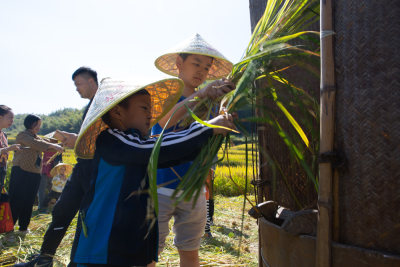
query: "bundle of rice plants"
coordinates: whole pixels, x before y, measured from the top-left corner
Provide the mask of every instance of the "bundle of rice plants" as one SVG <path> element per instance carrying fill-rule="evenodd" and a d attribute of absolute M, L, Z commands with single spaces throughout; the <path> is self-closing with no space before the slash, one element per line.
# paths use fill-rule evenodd
<path fill-rule="evenodd" d="M 299 120 L 300 114 L 294 114 L 295 110 L 299 109 L 303 112 L 318 117 L 318 102 L 303 90 L 293 84 L 282 75 L 283 71 L 297 64 L 308 67 L 319 57 L 318 51 L 313 51 L 307 48 L 289 44 L 294 40 L 301 38 L 307 38 L 318 43 L 318 32 L 302 31 L 310 24 L 318 20 L 319 1 L 313 0 L 270 0 L 267 4 L 264 14 L 256 26 L 242 59 L 234 67 L 228 78 L 236 84 L 236 89 L 229 93 L 222 99 L 217 99 L 230 113 L 247 108 L 255 103 L 255 99 L 261 95 L 270 98 L 276 106 L 276 110 L 268 110 L 258 117 L 253 116 L 236 120 L 235 124 L 238 129 L 253 142 L 252 136 L 243 126 L 243 122 L 248 121 L 256 123 L 268 123 L 281 137 L 291 152 L 291 156 L 305 171 L 309 180 L 314 184 L 315 190 L 318 190 L 318 178 L 312 163 L 308 162 L 304 155 L 304 151 L 319 149 L 315 142 L 318 138 L 318 134 L 310 131 L 307 127 L 307 123 Z M 202 189 L 208 169 L 222 159 L 214 160 L 223 143 L 224 147 L 222 157 L 229 153 L 229 137 L 214 136 L 195 159 L 191 168 L 183 177 L 174 194 L 178 201 L 187 200 L 198 197 Z M 153 199 L 156 199 L 156 165 L 153 161 L 148 167 Z M 209 100 L 203 100 L 198 106 L 202 118 L 211 112 L 211 108 L 216 103 Z M 292 128 L 290 133 L 279 124 L 276 113 L 277 111 L 288 120 Z M 283 84 L 288 92 L 292 95 L 292 99 L 282 97 L 276 89 L 275 83 Z M 266 79 L 268 87 L 256 90 L 255 83 L 261 79 Z M 207 123 L 194 115 L 196 111 L 188 110 L 191 118 L 202 123 Z M 265 155 L 270 159 L 269 164 L 276 165 L 272 155 Z M 159 147 L 155 147 L 154 156 L 158 154 Z M 255 154 L 246 149 L 246 155 Z M 258 151 L 263 154 L 267 151 Z M 279 166 L 274 167 L 279 171 Z M 253 170 L 258 167 L 253 166 Z"/>

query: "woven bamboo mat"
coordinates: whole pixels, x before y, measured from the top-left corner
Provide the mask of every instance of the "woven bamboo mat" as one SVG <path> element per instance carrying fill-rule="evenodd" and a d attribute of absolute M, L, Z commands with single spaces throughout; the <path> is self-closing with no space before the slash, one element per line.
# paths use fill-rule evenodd
<path fill-rule="evenodd" d="M 337 85 L 335 146 L 345 153 L 348 163 L 347 169 L 339 175 L 340 242 L 370 248 L 400 253 L 400 61 L 400 1 L 379 1 L 338 0 L 335 4 L 334 16 L 335 26 L 335 60 Z"/>

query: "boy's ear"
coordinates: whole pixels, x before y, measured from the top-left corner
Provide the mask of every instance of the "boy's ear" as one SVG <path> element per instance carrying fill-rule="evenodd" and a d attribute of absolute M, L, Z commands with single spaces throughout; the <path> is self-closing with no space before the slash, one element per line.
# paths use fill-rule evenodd
<path fill-rule="evenodd" d="M 176 59 L 176 65 L 178 69 L 181 69 L 183 64 L 183 60 L 181 56 L 178 55 Z"/>
<path fill-rule="evenodd" d="M 88 83 L 91 85 L 93 85 L 95 83 L 93 77 L 92 79 L 91 77 L 87 79 Z"/>
<path fill-rule="evenodd" d="M 117 105 L 113 108 L 115 108 L 115 114 L 119 116 L 121 115 L 120 108 L 120 107 L 121 106 Z"/>
<path fill-rule="evenodd" d="M 114 107 L 109 111 L 112 118 L 119 118 L 121 114 L 119 108 L 119 106 L 117 105 Z"/>

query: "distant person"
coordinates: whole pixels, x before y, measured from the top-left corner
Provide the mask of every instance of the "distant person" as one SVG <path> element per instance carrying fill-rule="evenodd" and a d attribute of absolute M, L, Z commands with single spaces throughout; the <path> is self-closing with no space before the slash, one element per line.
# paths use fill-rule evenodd
<path fill-rule="evenodd" d="M 51 170 L 50 175 L 52 177 L 52 185 L 51 190 L 47 196 L 46 201 L 45 199 L 46 206 L 53 205 L 54 205 L 60 196 L 69 177 L 72 171 L 73 166 L 69 164 L 63 163 L 59 163 Z"/>
<path fill-rule="evenodd" d="M 38 211 L 41 213 L 45 213 L 47 212 L 47 208 L 48 206 L 46 201 L 47 197 L 48 194 L 51 189 L 51 184 L 52 178 L 50 172 L 53 168 L 55 166 L 60 162 L 62 162 L 62 154 L 58 154 L 54 159 L 54 155 L 58 152 L 50 151 L 45 151 L 43 154 L 43 161 L 41 173 L 41 180 L 38 192 Z M 50 138 L 49 141 L 53 143 L 57 143 L 57 140 Z"/>
<path fill-rule="evenodd" d="M 21 145 L 15 144 L 8 147 L 8 142 L 7 135 L 3 131 L 3 129 L 8 128 L 12 125 L 14 116 L 12 109 L 5 105 L 0 105 L 0 192 L 3 190 L 7 169 L 8 154 L 12 151 L 18 151 Z"/>
<path fill-rule="evenodd" d="M 20 234 L 26 234 L 28 231 L 28 226 L 30 222 L 33 206 L 40 182 L 41 178 L 40 174 L 42 163 L 42 152 L 48 150 L 53 150 L 59 152 L 63 151 L 62 147 L 53 143 L 47 142 L 37 135 L 40 129 L 42 121 L 40 117 L 30 114 L 24 120 L 25 130 L 19 133 L 16 137 L 16 142 L 21 145 L 21 149 L 15 152 L 14 154 L 9 187 L 10 206 L 14 223 L 14 226 L 18 220 Z"/>
<path fill-rule="evenodd" d="M 82 199 L 86 191 L 89 187 L 90 177 L 90 169 L 92 160 L 77 158 L 77 162 L 75 165 L 71 176 L 68 180 L 60 197 L 54 207 L 52 213 L 52 220 L 44 236 L 40 252 L 31 262 L 16 264 L 16 266 L 39 266 L 44 267 L 53 265 L 53 258 L 71 222 L 77 213 L 79 209 Z M 89 99 L 89 103 L 85 109 L 82 119 L 83 121 L 97 91 L 98 85 L 97 72 L 87 67 L 79 67 L 72 75 L 72 79 L 76 87 L 76 90 L 82 98 Z M 77 133 L 67 133 L 58 131 L 62 136 L 61 140 L 65 146 L 73 148 L 77 138 Z"/>

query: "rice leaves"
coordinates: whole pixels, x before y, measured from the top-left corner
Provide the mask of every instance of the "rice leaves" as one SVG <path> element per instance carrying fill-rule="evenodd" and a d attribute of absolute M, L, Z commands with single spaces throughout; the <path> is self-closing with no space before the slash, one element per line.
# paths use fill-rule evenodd
<path fill-rule="evenodd" d="M 319 75 L 319 51 L 311 45 L 293 45 L 295 40 L 307 40 L 315 46 L 319 44 L 318 32 L 303 30 L 319 19 L 319 1 L 313 0 L 269 0 L 264 13 L 254 30 L 243 57 L 234 67 L 229 77 L 236 85 L 236 89 L 219 100 L 223 106 L 227 108 L 230 113 L 251 108 L 254 111 L 252 115 L 235 120 L 235 124 L 243 136 L 248 137 L 251 143 L 257 142 L 254 133 L 254 129 L 246 129 L 243 123 L 267 123 L 277 133 L 286 145 L 292 158 L 292 163 L 301 166 L 310 182 L 314 185 L 315 190 L 318 191 L 318 176 L 316 160 L 316 156 L 309 158 L 308 154 L 316 155 L 319 148 L 319 132 L 313 128 L 319 118 L 319 109 L 318 100 L 308 94 L 305 90 L 291 82 L 290 78 L 285 77 L 285 71 L 294 67 L 298 66 L 317 76 Z M 203 186 L 206 175 L 210 167 L 222 159 L 215 159 L 222 145 L 225 152 L 229 150 L 229 137 L 213 136 L 203 148 L 184 177 L 173 195 L 177 201 L 189 200 L 198 197 Z M 193 111 L 188 110 L 191 119 L 204 124 L 203 120 L 210 114 L 211 107 L 215 102 L 196 100 L 200 102 Z M 266 157 L 267 163 L 273 171 L 275 180 L 278 173 L 282 173 L 282 167 L 272 154 L 255 145 L 251 150 L 246 149 L 246 155 L 251 155 L 254 161 L 254 149 Z M 259 98 L 267 98 L 273 103 L 274 108 L 270 110 L 255 104 Z M 299 207 L 303 207 L 291 188 L 289 177 L 284 177 L 285 183 L 291 195 Z M 153 176 L 156 166 L 153 158 L 148 170 Z M 253 163 L 253 180 L 258 170 L 258 163 Z M 292 128 L 285 128 L 280 124 L 283 118 Z M 254 116 L 256 108 L 262 111 L 262 115 Z M 265 81 L 262 88 L 256 83 L 261 80 Z M 151 193 L 156 200 L 156 191 Z M 245 189 L 244 196 L 248 193 Z"/>

